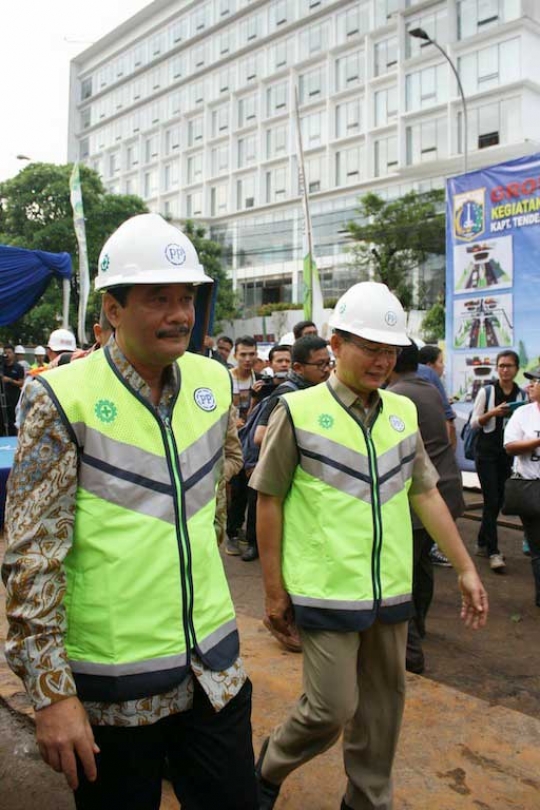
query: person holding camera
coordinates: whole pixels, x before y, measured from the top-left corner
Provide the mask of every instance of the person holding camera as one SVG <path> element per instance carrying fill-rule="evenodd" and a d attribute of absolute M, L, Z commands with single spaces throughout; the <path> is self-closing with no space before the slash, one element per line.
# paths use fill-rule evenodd
<path fill-rule="evenodd" d="M 17 430 L 15 424 L 15 418 L 16 408 L 24 381 L 25 375 L 25 370 L 16 360 L 15 350 L 13 344 L 5 344 L 3 351 L 3 356 L 0 357 L 0 394 L 3 394 L 2 399 L 2 405 L 5 407 L 0 408 L 0 423 L 2 435 L 17 436 Z"/>

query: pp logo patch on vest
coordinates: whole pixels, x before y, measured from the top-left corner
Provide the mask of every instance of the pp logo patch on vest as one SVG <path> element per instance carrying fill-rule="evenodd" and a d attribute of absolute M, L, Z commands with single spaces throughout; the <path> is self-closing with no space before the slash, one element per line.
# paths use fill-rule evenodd
<path fill-rule="evenodd" d="M 184 264 L 186 260 L 186 255 L 185 251 L 181 246 L 177 244 L 171 243 L 165 249 L 165 255 L 167 259 L 172 265 L 176 266 L 180 266 Z"/>
<path fill-rule="evenodd" d="M 115 404 L 111 401 L 102 399 L 96 402 L 94 409 L 97 418 L 101 421 L 108 424 L 112 423 L 116 418 L 118 412 Z"/>
<path fill-rule="evenodd" d="M 405 429 L 405 424 L 401 418 L 395 415 L 390 415 L 389 420 L 390 424 L 395 431 L 402 433 Z"/>
<path fill-rule="evenodd" d="M 208 412 L 213 411 L 216 407 L 216 401 L 213 392 L 208 388 L 197 388 L 194 393 L 194 399 L 199 408 Z"/>

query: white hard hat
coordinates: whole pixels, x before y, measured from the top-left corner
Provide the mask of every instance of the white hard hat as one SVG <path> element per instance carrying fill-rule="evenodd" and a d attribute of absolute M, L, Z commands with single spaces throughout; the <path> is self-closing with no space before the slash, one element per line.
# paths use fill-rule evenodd
<path fill-rule="evenodd" d="M 279 343 L 280 346 L 291 346 L 295 343 L 296 339 L 292 331 L 285 334 L 280 338 Z"/>
<path fill-rule="evenodd" d="M 35 356 L 45 356 L 46 354 L 46 350 L 43 346 L 39 345 L 35 348 L 34 352 Z"/>
<path fill-rule="evenodd" d="M 26 352 L 25 348 L 22 345 L 18 344 L 20 345 L 16 345 L 14 350 L 15 354 L 25 354 Z"/>
<path fill-rule="evenodd" d="M 182 283 L 191 284 L 213 283 L 213 279 L 205 274 L 195 249 L 190 239 L 177 228 L 165 221 L 160 215 L 151 213 L 134 216 L 123 223 L 108 239 L 102 249 L 99 259 L 98 272 L 95 283 L 96 290 L 109 288 L 117 285 Z"/>
<path fill-rule="evenodd" d="M 342 330 L 375 342 L 398 346 L 410 345 L 410 341 L 406 334 L 406 315 L 400 302 L 385 284 L 369 281 L 355 284 L 345 292 L 338 301 L 329 319 L 329 326 L 334 329 Z"/>
<path fill-rule="evenodd" d="M 62 328 L 55 330 L 51 333 L 47 347 L 56 352 L 70 351 L 71 352 L 76 350 L 76 342 L 74 334 L 66 329 Z"/>

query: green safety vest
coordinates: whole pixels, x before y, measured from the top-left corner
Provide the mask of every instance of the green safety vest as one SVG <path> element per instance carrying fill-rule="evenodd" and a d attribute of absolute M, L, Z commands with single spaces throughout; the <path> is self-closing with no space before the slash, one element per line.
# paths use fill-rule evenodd
<path fill-rule="evenodd" d="M 297 624 L 307 628 L 357 632 L 367 628 L 378 618 L 388 622 L 404 621 L 411 616 L 412 566 L 412 534 L 408 498 L 417 441 L 417 417 L 415 405 L 408 399 L 384 390 L 380 390 L 381 406 L 373 424 L 368 429 L 341 402 L 327 383 L 283 397 L 292 421 L 299 458 L 291 487 L 284 503 L 282 566 L 284 583 L 293 603 Z"/>
<path fill-rule="evenodd" d="M 37 377 L 52 395 L 78 449 L 79 461 L 73 543 L 65 561 L 67 591 L 64 600 L 67 624 L 65 646 L 81 699 L 114 702 L 163 693 L 182 681 L 189 671 L 191 650 L 213 671 L 224 670 L 237 659 L 239 646 L 234 610 L 216 541 L 214 523 L 216 490 L 223 468 L 223 450 L 232 398 L 229 371 L 214 361 L 188 352 L 179 359 L 180 391 L 171 404 L 169 418 L 163 421 L 151 403 L 140 396 L 118 372 L 107 349 Z"/>

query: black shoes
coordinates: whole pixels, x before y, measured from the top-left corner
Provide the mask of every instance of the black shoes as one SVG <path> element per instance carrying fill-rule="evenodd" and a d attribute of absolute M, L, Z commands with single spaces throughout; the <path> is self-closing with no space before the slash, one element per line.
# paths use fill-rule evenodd
<path fill-rule="evenodd" d="M 249 545 L 242 555 L 241 559 L 246 562 L 253 561 L 259 558 L 258 550 L 256 545 Z"/>
<path fill-rule="evenodd" d="M 259 803 L 259 810 L 273 810 L 280 791 L 280 785 L 275 785 L 269 782 L 262 777 L 262 766 L 269 742 L 269 738 L 265 738 L 255 768 L 255 773 L 258 787 Z"/>

